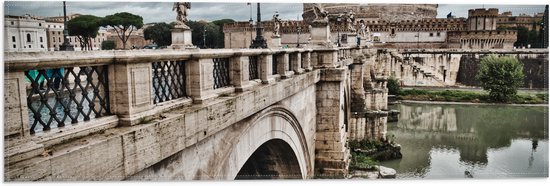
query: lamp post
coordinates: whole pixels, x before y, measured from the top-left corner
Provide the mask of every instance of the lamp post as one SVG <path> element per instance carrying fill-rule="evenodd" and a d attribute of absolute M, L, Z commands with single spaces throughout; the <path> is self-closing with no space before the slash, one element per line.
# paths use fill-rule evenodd
<path fill-rule="evenodd" d="M 206 48 L 206 43 L 205 39 L 206 33 L 206 25 L 204 25 L 203 28 L 203 48 Z"/>
<path fill-rule="evenodd" d="M 336 18 L 337 24 L 336 28 L 337 30 L 337 47 L 340 47 L 340 32 L 339 34 L 340 29 L 339 29 L 342 17 L 341 15 L 338 15 L 337 20 Z"/>
<path fill-rule="evenodd" d="M 256 36 L 255 41 L 254 39 L 250 48 L 267 48 L 267 44 L 265 39 L 263 38 L 262 34 L 263 28 L 261 25 L 261 18 L 260 3 L 257 3 L 257 17 L 256 32 Z"/>
<path fill-rule="evenodd" d="M 66 3 L 67 2 L 63 1 L 63 5 L 64 19 L 64 25 L 63 34 L 64 38 L 63 43 L 60 47 L 60 51 L 74 51 L 74 47 L 68 42 L 68 33 L 67 24 L 66 7 Z"/>
<path fill-rule="evenodd" d="M 300 40 L 299 40 L 301 29 L 300 24 L 297 29 L 297 46 L 295 47 L 299 48 L 300 46 Z"/>
<path fill-rule="evenodd" d="M 250 42 L 252 43 L 250 43 L 252 46 L 253 37 L 252 28 L 253 30 L 254 23 L 252 17 L 252 8 L 251 3 L 247 3 L 248 6 L 250 6 L 250 17 L 249 21 L 250 31 Z"/>

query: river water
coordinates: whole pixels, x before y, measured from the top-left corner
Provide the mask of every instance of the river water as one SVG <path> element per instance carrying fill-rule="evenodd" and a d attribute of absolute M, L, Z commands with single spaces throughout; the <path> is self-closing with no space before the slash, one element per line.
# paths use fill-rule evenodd
<path fill-rule="evenodd" d="M 402 146 L 403 159 L 381 162 L 381 165 L 393 168 L 397 171 L 397 178 L 405 179 L 426 178 L 506 178 L 529 177 L 548 177 L 548 107 L 491 106 L 471 105 L 438 105 L 405 103 L 407 104 L 394 105 L 392 109 L 396 109 L 400 111 L 399 121 L 388 123 L 388 135 L 395 135 L 395 141 Z"/>

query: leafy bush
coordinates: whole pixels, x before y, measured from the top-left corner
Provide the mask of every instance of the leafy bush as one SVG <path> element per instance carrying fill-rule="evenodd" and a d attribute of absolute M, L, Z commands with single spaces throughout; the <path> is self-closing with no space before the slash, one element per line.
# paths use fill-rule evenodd
<path fill-rule="evenodd" d="M 393 95 L 398 95 L 400 92 L 400 86 L 399 81 L 392 77 L 390 77 L 387 82 L 388 94 Z"/>
<path fill-rule="evenodd" d="M 483 88 L 485 90 L 489 92 L 489 96 L 492 101 L 501 102 L 507 102 L 516 96 L 517 90 L 522 83 L 524 78 L 523 69 L 523 65 L 519 63 L 517 59 L 512 57 L 499 57 L 494 55 L 490 55 L 481 59 L 480 66 L 479 70 L 476 76 L 476 80 L 478 80 Z"/>
<path fill-rule="evenodd" d="M 111 50 L 116 48 L 115 42 L 111 40 L 106 40 L 102 42 L 101 45 L 101 49 L 104 50 Z"/>

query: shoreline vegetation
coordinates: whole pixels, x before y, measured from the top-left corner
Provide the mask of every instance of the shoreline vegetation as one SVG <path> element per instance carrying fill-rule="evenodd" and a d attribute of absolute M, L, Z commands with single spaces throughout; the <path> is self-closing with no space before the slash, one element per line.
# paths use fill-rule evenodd
<path fill-rule="evenodd" d="M 409 89 L 404 90 L 400 90 L 398 95 L 396 95 L 398 100 L 426 101 L 449 102 L 462 102 L 477 103 L 516 104 L 548 104 L 548 93 L 525 94 L 519 93 L 513 98 L 506 102 L 496 102 L 491 100 L 487 92 L 472 91 L 458 90 L 429 90 Z"/>

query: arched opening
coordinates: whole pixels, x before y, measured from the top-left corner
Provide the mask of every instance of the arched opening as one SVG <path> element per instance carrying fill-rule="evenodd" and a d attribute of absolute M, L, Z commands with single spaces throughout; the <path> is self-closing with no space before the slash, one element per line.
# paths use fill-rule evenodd
<path fill-rule="evenodd" d="M 300 166 L 297 158 L 291 147 L 283 140 L 279 139 L 272 139 L 263 144 L 251 155 L 235 177 L 236 180 L 243 179 L 301 179 L 302 177 Z"/>

